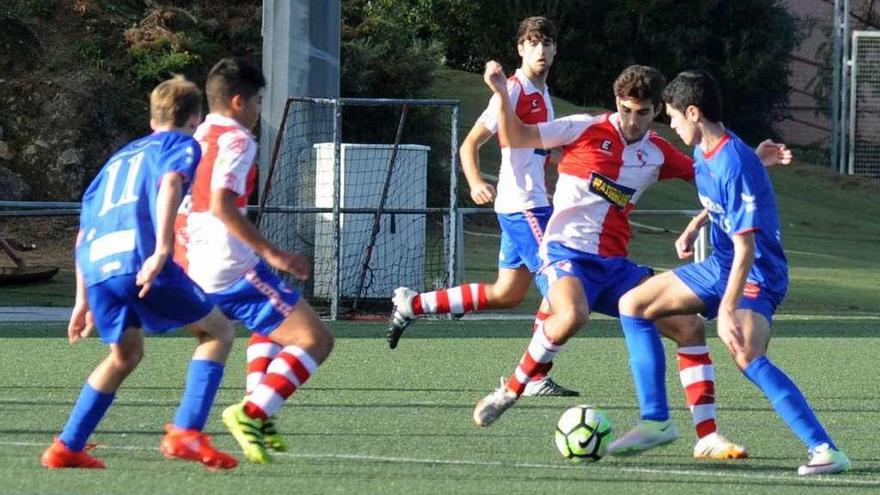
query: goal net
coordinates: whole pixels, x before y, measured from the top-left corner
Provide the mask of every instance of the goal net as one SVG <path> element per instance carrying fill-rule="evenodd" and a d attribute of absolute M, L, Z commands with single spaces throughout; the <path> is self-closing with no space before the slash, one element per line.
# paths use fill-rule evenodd
<path fill-rule="evenodd" d="M 454 277 L 457 130 L 458 102 L 445 100 L 403 100 L 291 98 L 287 103 L 269 169 L 265 171 L 258 213 L 260 229 L 272 242 L 286 250 L 307 256 L 313 263 L 312 277 L 304 282 L 286 279 L 333 319 L 368 313 L 385 314 L 390 308 L 390 297 L 395 287 L 406 286 L 421 291 L 450 286 Z"/>
<path fill-rule="evenodd" d="M 868 177 L 875 183 L 880 183 L 880 31 L 857 31 L 853 33 L 852 76 L 850 91 L 849 154 L 848 159 L 849 173 Z"/>

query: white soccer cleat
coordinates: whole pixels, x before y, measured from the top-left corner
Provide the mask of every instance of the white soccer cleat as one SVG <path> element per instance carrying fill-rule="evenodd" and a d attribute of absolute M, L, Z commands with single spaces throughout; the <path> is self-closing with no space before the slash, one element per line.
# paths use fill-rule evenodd
<path fill-rule="evenodd" d="M 698 440 L 694 447 L 693 457 L 699 459 L 711 459 L 715 460 L 734 459 L 744 459 L 748 457 L 746 448 L 731 441 L 716 431 Z"/>
<path fill-rule="evenodd" d="M 799 467 L 798 474 L 804 476 L 811 475 L 832 474 L 841 473 L 849 470 L 852 466 L 851 462 L 843 452 L 832 448 L 827 443 L 823 443 L 811 451 L 809 460 L 806 464 Z"/>
<path fill-rule="evenodd" d="M 395 349 L 405 329 L 415 321 L 415 316 L 412 309 L 412 299 L 417 296 L 418 292 L 405 287 L 399 287 L 393 291 L 392 301 L 394 308 L 391 314 L 389 328 L 387 334 L 387 340 L 391 349 Z"/>
<path fill-rule="evenodd" d="M 539 396 L 554 397 L 568 397 L 577 396 L 581 395 L 578 391 L 572 390 L 558 384 L 547 375 L 543 379 L 527 383 L 523 392 L 522 396 L 527 397 Z"/>
<path fill-rule="evenodd" d="M 671 419 L 663 421 L 642 420 L 633 428 L 621 437 L 610 444 L 608 448 L 608 454 L 618 456 L 634 455 L 659 446 L 667 444 L 677 439 L 678 435 L 677 428 Z"/>
<path fill-rule="evenodd" d="M 517 400 L 516 394 L 507 389 L 502 377 L 500 387 L 498 388 L 478 402 L 473 412 L 473 421 L 478 426 L 485 427 L 490 425 L 496 421 L 505 411 L 513 406 Z"/>

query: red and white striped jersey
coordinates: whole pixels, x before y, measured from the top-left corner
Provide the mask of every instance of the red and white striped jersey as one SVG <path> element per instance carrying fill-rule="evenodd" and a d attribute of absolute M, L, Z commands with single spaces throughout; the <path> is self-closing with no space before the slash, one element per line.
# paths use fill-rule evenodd
<path fill-rule="evenodd" d="M 674 178 L 690 181 L 694 179 L 693 160 L 653 131 L 648 131 L 641 140 L 628 144 L 619 130 L 619 117 L 616 113 L 597 116 L 583 114 L 567 117 L 539 125 L 539 131 L 543 145 L 548 148 L 562 146 L 562 157 L 558 167 L 559 177 L 554 195 L 554 212 L 548 223 L 544 236 L 544 244 L 554 242 L 582 252 L 610 256 L 626 256 L 631 235 L 628 218 L 640 197 L 647 188 L 659 180 Z"/>
<path fill-rule="evenodd" d="M 233 119 L 210 113 L 196 131 L 194 136 L 202 147 L 202 158 L 198 166 L 193 184 L 186 228 L 187 274 L 207 292 L 217 292 L 230 286 L 257 264 L 258 258 L 255 252 L 246 244 L 230 233 L 224 223 L 210 211 L 211 192 L 218 189 L 228 189 L 236 194 L 236 205 L 243 214 L 246 210 L 247 200 L 255 186 L 257 170 L 256 159 L 258 146 L 251 132 Z"/>
<path fill-rule="evenodd" d="M 496 197 L 494 203 L 495 211 L 499 213 L 515 213 L 542 206 L 549 206 L 545 180 L 545 167 L 549 159 L 549 150 L 529 148 L 512 148 L 502 141 L 501 146 L 501 161 L 499 172 Z M 548 90 L 539 91 L 519 68 L 515 74 L 508 79 L 507 88 L 511 103 L 521 121 L 527 124 L 536 124 L 554 120 L 554 112 Z M 477 121 L 493 133 L 498 133 L 499 100 L 493 97 L 487 107 Z"/>

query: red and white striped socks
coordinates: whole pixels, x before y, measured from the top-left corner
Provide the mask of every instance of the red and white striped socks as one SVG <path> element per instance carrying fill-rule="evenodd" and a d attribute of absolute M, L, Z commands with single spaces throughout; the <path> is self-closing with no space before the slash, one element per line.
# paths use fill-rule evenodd
<path fill-rule="evenodd" d="M 716 419 L 714 369 L 708 346 L 692 346 L 690 347 L 679 347 L 677 356 L 680 379 L 685 392 L 686 402 L 692 415 L 698 438 L 702 438 L 716 431 Z"/>
<path fill-rule="evenodd" d="M 412 310 L 414 315 L 443 313 L 462 314 L 487 309 L 488 301 L 486 294 L 486 284 L 471 283 L 451 288 L 417 294 L 412 301 Z"/>
<path fill-rule="evenodd" d="M 294 345 L 290 345 L 282 348 L 278 355 L 269 365 L 264 379 L 257 385 L 244 405 L 244 411 L 248 416 L 265 420 L 275 414 L 285 401 L 295 390 L 303 385 L 316 371 L 318 364 L 306 351 Z"/>
<path fill-rule="evenodd" d="M 533 380 L 535 376 L 542 374 L 546 374 L 552 365 L 552 362 L 556 354 L 561 350 L 562 346 L 553 343 L 546 335 L 542 327 L 540 330 L 534 332 L 531 340 L 515 371 L 509 378 L 506 384 L 507 389 L 516 394 L 517 397 L 521 396 L 525 388 L 526 384 Z"/>
<path fill-rule="evenodd" d="M 247 363 L 246 368 L 246 397 L 249 397 L 263 379 L 272 360 L 278 355 L 283 347 L 268 338 L 256 333 L 252 333 L 247 345 L 246 354 Z"/>
<path fill-rule="evenodd" d="M 545 320 L 550 317 L 551 313 L 546 313 L 541 311 L 537 311 L 535 315 L 535 320 L 533 326 L 533 333 L 538 332 L 543 332 Z M 545 378 L 549 372 L 553 365 L 552 361 L 547 363 L 546 369 L 544 369 L 532 377 L 532 381 L 539 381 Z"/>

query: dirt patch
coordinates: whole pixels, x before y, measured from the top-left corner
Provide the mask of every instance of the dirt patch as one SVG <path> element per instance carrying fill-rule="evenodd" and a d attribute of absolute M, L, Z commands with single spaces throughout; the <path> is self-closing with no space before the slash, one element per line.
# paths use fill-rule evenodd
<path fill-rule="evenodd" d="M 65 269 L 72 269 L 74 265 L 73 251 L 78 225 L 78 217 L 59 217 L 55 218 L 33 217 L 21 217 L 13 219 L 6 218 L 0 219 L 0 236 L 12 240 L 14 244 L 21 244 L 33 248 L 29 250 L 16 252 L 27 264 L 55 266 Z M 0 252 L 0 266 L 15 266 L 11 260 Z"/>

